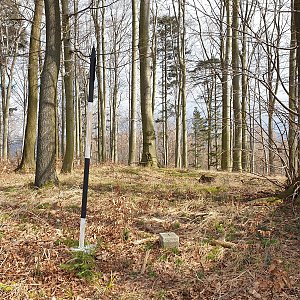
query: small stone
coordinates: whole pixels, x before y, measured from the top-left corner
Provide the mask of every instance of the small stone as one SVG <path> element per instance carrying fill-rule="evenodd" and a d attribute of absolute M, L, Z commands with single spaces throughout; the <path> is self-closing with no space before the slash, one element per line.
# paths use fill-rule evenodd
<path fill-rule="evenodd" d="M 164 232 L 159 234 L 159 241 L 162 248 L 178 248 L 179 246 L 179 236 L 178 236 L 173 232 Z"/>

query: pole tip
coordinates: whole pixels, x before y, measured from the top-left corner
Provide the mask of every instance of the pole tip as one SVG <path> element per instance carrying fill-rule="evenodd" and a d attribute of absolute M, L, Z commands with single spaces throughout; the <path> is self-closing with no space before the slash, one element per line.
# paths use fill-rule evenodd
<path fill-rule="evenodd" d="M 91 61 L 91 66 L 94 65 L 95 65 L 96 61 L 96 50 L 93 44 L 91 55 L 90 57 Z"/>

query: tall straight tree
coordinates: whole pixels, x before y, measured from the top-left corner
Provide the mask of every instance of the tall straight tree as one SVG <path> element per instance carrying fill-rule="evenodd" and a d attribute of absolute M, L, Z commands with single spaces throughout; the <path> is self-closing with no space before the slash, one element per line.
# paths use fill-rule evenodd
<path fill-rule="evenodd" d="M 296 38 L 296 42 L 297 48 L 296 52 L 297 76 L 296 83 L 297 81 L 297 92 L 296 90 L 298 101 L 298 114 L 300 110 L 299 107 L 300 100 L 299 102 L 300 94 L 300 0 L 294 0 L 294 11 L 293 9 L 295 26 Z M 298 178 L 300 175 L 300 166 L 299 168 L 300 161 L 298 156 L 298 168 L 297 173 L 298 171 Z M 298 139 L 298 148 L 299 150 L 300 141 L 299 136 Z M 298 116 L 298 130 L 300 126 L 299 118 Z"/>
<path fill-rule="evenodd" d="M 60 11 L 59 0 L 45 0 L 46 30 L 46 48 L 45 59 L 41 79 L 39 107 L 38 126 L 37 151 L 37 156 L 35 178 L 35 185 L 40 187 L 49 182 L 57 182 L 56 165 L 56 111 L 57 85 L 60 63 L 61 36 L 60 33 Z"/>
<path fill-rule="evenodd" d="M 64 80 L 64 84 L 66 104 L 66 148 L 65 150 L 62 168 L 62 172 L 66 173 L 70 173 L 73 169 L 74 147 L 74 108 L 73 85 L 74 74 L 73 69 L 73 52 L 71 48 L 70 37 L 69 11 L 69 5 L 68 0 L 62 0 L 62 18 L 63 34 L 64 56 L 64 65 L 65 69 Z"/>
<path fill-rule="evenodd" d="M 132 6 L 132 54 L 131 61 L 132 59 L 131 68 L 131 81 L 130 104 L 130 122 L 129 145 L 129 162 L 128 160 L 129 165 L 134 165 L 136 162 L 137 149 L 136 144 L 136 138 L 137 124 L 136 120 L 137 114 L 137 104 L 136 81 L 137 67 L 138 47 L 138 43 L 137 28 L 138 24 L 137 15 L 137 7 L 136 0 L 131 0 Z"/>
<path fill-rule="evenodd" d="M 233 103 L 234 125 L 234 133 L 233 156 L 233 171 L 242 171 L 242 114 L 240 96 L 240 75 L 239 48 L 238 44 L 239 26 L 239 20 L 238 22 L 239 14 L 239 0 L 233 0 L 232 5 L 232 66 L 233 76 L 232 80 L 233 98 Z"/>
<path fill-rule="evenodd" d="M 178 41 L 179 39 L 178 48 L 179 61 L 180 71 L 180 83 L 179 81 L 180 87 L 181 102 L 182 110 L 182 165 L 183 169 L 188 167 L 188 152 L 187 131 L 186 108 L 186 62 L 185 58 L 186 46 L 186 42 L 185 37 L 186 37 L 185 14 L 185 0 L 178 0 L 178 30 L 179 36 Z"/>
<path fill-rule="evenodd" d="M 222 143 L 221 166 L 222 171 L 230 171 L 230 160 L 231 162 L 230 147 L 231 143 L 230 142 L 230 92 L 229 69 L 229 64 L 231 49 L 232 42 L 231 37 L 231 0 L 225 0 L 226 22 L 226 39 L 225 43 L 221 44 L 221 52 L 223 52 L 221 63 L 222 71 Z M 221 38 L 221 43 L 223 40 Z"/>
<path fill-rule="evenodd" d="M 290 43 L 289 64 L 289 107 L 291 111 L 296 111 L 296 38 L 295 25 L 294 14 L 292 11 L 291 18 L 291 38 Z M 289 170 L 292 180 L 296 174 L 296 122 L 295 114 L 289 112 L 289 126 L 288 137 L 289 155 L 288 153 L 289 161 Z M 291 0 L 291 7 L 293 11 L 293 1 Z"/>
<path fill-rule="evenodd" d="M 37 121 L 38 88 L 38 82 L 39 58 L 40 40 L 41 24 L 43 12 L 44 2 L 43 0 L 35 0 L 35 8 L 30 38 L 28 70 L 28 97 L 27 116 L 23 150 L 22 159 L 18 169 L 23 171 L 30 170 L 34 170 L 35 166 L 35 145 L 36 141 Z"/>
<path fill-rule="evenodd" d="M 242 167 L 243 171 L 248 171 L 250 166 L 249 161 L 249 156 L 248 133 L 247 135 L 248 128 L 247 124 L 248 114 L 247 110 L 248 94 L 248 81 L 249 83 L 248 74 L 247 58 L 248 54 L 247 44 L 248 38 L 248 27 L 250 27 L 249 23 L 254 12 L 254 2 L 249 3 L 249 1 L 247 1 L 241 5 L 241 14 L 243 15 L 242 24 L 242 45 L 241 56 L 242 80 L 241 78 L 242 86 L 242 102 L 241 106 L 242 112 Z"/>
<path fill-rule="evenodd" d="M 105 0 L 102 0 L 101 17 L 102 17 L 101 30 L 102 55 L 102 82 L 103 86 L 102 87 L 103 94 L 101 105 L 101 118 L 102 140 L 102 149 L 101 153 L 102 157 L 102 162 L 106 162 L 107 158 L 107 148 L 106 144 L 107 139 L 106 134 L 106 125 L 107 121 L 106 114 L 106 65 L 106 58 L 105 37 Z"/>
<path fill-rule="evenodd" d="M 150 14 L 150 0 L 141 0 L 140 5 L 139 39 L 140 67 L 140 88 L 141 110 L 142 121 L 143 141 L 143 148 L 142 153 L 141 164 L 145 166 L 151 166 L 156 167 L 158 164 L 157 159 L 156 148 L 155 135 L 153 115 L 152 108 L 152 104 L 150 80 L 151 71 L 150 64 L 149 42 Z"/>
<path fill-rule="evenodd" d="M 80 86 L 79 82 L 80 76 L 78 76 L 80 72 L 79 71 L 80 69 L 79 64 L 79 60 L 77 55 L 75 55 L 74 58 L 74 96 L 75 104 L 74 102 L 75 118 L 75 148 L 76 156 L 77 160 L 81 161 L 82 157 L 82 152 L 83 148 L 82 141 L 81 111 L 80 102 L 80 90 L 79 86 Z M 80 0 L 74 0 L 73 2 L 74 18 L 74 46 L 77 50 L 78 47 L 79 39 L 79 34 L 78 9 L 78 1 Z"/>

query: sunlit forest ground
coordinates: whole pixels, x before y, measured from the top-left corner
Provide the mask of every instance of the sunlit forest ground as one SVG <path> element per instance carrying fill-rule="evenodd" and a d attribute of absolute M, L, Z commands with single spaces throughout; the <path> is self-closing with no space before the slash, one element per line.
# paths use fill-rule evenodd
<path fill-rule="evenodd" d="M 72 175 L 59 175 L 60 185 L 35 189 L 32 185 L 34 174 L 15 174 L 10 166 L 3 168 L 0 177 L 0 236 L 1 240 L 0 255 L 0 299 L 201 299 L 300 299 L 300 205 L 294 201 L 283 201 L 275 196 L 281 191 L 277 185 L 264 178 L 251 175 L 201 171 L 197 170 L 151 169 L 107 165 L 99 167 L 92 166 L 90 173 L 86 241 L 96 246 L 94 253 L 81 255 L 69 251 L 78 242 L 83 169 L 76 169 Z M 162 249 L 158 242 L 158 233 L 172 230 L 180 237 L 179 249 Z M 203 174 L 211 179 L 206 182 L 198 181 Z M 285 178 L 273 178 L 273 182 L 283 182 Z"/>

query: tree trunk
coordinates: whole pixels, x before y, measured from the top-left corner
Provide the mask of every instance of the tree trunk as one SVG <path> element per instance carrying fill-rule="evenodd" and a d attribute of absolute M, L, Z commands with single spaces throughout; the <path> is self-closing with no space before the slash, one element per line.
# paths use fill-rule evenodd
<path fill-rule="evenodd" d="M 145 166 L 151 166 L 156 167 L 158 164 L 157 159 L 155 137 L 154 123 L 153 119 L 151 94 L 150 79 L 151 72 L 149 58 L 149 29 L 150 7 L 150 0 L 141 0 L 140 5 L 139 41 L 140 65 L 140 88 L 142 125 L 143 137 L 143 148 L 142 155 L 141 164 Z"/>
<path fill-rule="evenodd" d="M 59 148 L 61 155 L 62 156 L 58 155 L 58 159 L 62 158 L 64 157 L 65 149 L 65 142 L 66 124 L 66 119 L 65 121 L 66 113 L 66 101 L 65 92 L 64 73 L 62 70 L 61 75 L 61 127 L 60 150 Z M 63 62 L 64 60 L 63 54 L 61 58 Z M 59 129 L 58 127 L 58 131 L 59 133 Z"/>
<path fill-rule="evenodd" d="M 156 86 L 157 66 L 157 34 L 156 30 L 157 24 L 157 2 L 156 4 L 155 14 L 153 17 L 153 28 L 152 45 L 151 49 L 152 59 L 152 112 L 154 116 L 155 103 L 156 93 Z M 134 1 L 136 0 L 132 0 Z"/>
<path fill-rule="evenodd" d="M 35 185 L 39 187 L 43 186 L 48 182 L 58 182 L 56 171 L 56 132 L 55 127 L 56 109 L 57 83 L 60 64 L 60 54 L 61 44 L 60 17 L 59 0 L 45 0 L 46 30 L 46 49 L 45 60 L 41 78 L 40 97 L 38 124 L 37 157 L 35 179 Z"/>
<path fill-rule="evenodd" d="M 181 128 L 180 124 L 181 114 L 181 96 L 180 91 L 181 90 L 177 89 L 177 94 L 175 98 L 175 109 L 176 119 L 175 140 L 176 138 L 175 145 L 175 167 L 177 168 L 181 168 L 181 150 L 180 152 L 181 146 L 181 142 L 180 138 L 181 136 Z M 181 77 L 179 73 L 179 77 L 177 73 L 177 79 Z"/>
<path fill-rule="evenodd" d="M 102 80 L 103 88 L 102 86 L 103 96 L 101 106 L 101 119 L 102 139 L 102 152 L 101 150 L 102 158 L 102 162 L 106 162 L 107 158 L 107 152 L 106 145 L 107 141 L 106 134 L 106 85 L 106 59 L 105 38 L 105 0 L 102 0 L 102 8 L 101 12 L 102 20 L 101 28 L 102 50 L 102 68 L 103 82 Z M 97 83 L 100 84 L 102 83 Z"/>
<path fill-rule="evenodd" d="M 163 94 L 162 101 L 162 113 L 163 135 L 163 155 L 164 167 L 167 167 L 168 163 L 168 110 L 167 106 L 168 92 L 168 84 L 167 77 L 168 73 L 167 60 L 167 25 L 165 24 L 164 45 L 164 53 L 163 66 L 162 70 L 164 71 L 162 75 L 162 96 Z"/>
<path fill-rule="evenodd" d="M 82 148 L 81 145 L 81 131 L 80 110 L 80 96 L 78 74 L 79 76 L 79 67 L 77 57 L 75 54 L 74 59 L 74 97 L 75 103 L 74 101 L 75 108 L 74 106 L 75 116 L 75 147 L 76 159 L 80 162 L 82 156 L 81 153 Z M 77 48 L 78 42 L 78 17 L 77 13 L 78 9 L 78 0 L 74 0 L 74 14 L 75 12 L 74 19 L 74 44 L 75 48 Z"/>
<path fill-rule="evenodd" d="M 246 63 L 247 59 L 247 26 L 246 21 L 243 25 L 242 40 L 242 52 L 241 56 L 242 76 L 242 108 L 241 106 L 242 112 L 242 166 L 242 170 L 244 171 L 248 171 L 249 167 L 248 157 L 248 151 L 247 128 L 247 97 L 248 93 L 247 92 L 248 88 L 247 67 Z M 248 1 L 246 4 L 246 13 L 248 10 Z"/>
<path fill-rule="evenodd" d="M 137 132 L 137 102 L 136 79 L 137 73 L 138 43 L 137 28 L 138 24 L 137 15 L 137 7 L 136 0 L 132 0 L 132 54 L 131 77 L 131 89 L 130 122 L 129 145 L 129 159 L 128 164 L 132 166 L 136 164 L 137 154 L 136 138 Z"/>
<path fill-rule="evenodd" d="M 186 72 L 185 49 L 185 12 L 185 0 L 179 0 L 179 17 L 178 15 L 179 22 L 179 32 L 180 36 L 179 39 L 181 40 L 180 45 L 179 57 L 181 76 L 181 95 L 182 115 L 182 167 L 187 169 L 188 165 L 188 156 L 187 133 L 186 110 Z"/>
<path fill-rule="evenodd" d="M 222 171 L 230 171 L 230 149 L 230 92 L 229 69 L 229 64 L 231 49 L 231 9 L 230 11 L 231 5 L 231 0 L 226 0 L 226 13 L 227 17 L 226 18 L 227 22 L 226 27 L 226 38 L 225 51 L 225 56 L 222 63 L 222 145 L 221 166 Z"/>
<path fill-rule="evenodd" d="M 296 73 L 297 75 L 296 66 L 297 68 L 296 59 L 296 36 L 294 14 L 292 10 L 291 16 L 291 35 L 290 48 L 291 48 L 289 56 L 289 107 L 292 111 L 296 111 Z M 296 152 L 296 121 L 295 114 L 289 112 L 289 123 L 288 140 L 289 152 L 288 159 L 289 163 L 288 168 L 290 177 L 291 184 L 295 178 L 297 173 Z M 293 11 L 294 2 L 295 1 L 291 0 L 291 6 Z"/>
<path fill-rule="evenodd" d="M 99 19 L 99 12 L 100 0 L 98 0 L 97 5 L 98 9 L 94 10 L 92 15 L 95 29 L 96 40 L 97 46 L 97 53 L 96 70 L 98 85 L 97 93 L 98 95 L 98 110 L 97 108 L 98 114 L 97 113 L 98 119 L 98 140 L 97 144 L 98 154 L 98 162 L 102 162 L 102 146 L 103 142 L 102 135 L 102 128 L 101 124 L 102 115 L 102 111 L 103 93 L 102 89 L 103 85 L 102 76 L 102 72 L 101 63 L 102 65 L 101 54 L 102 51 L 101 46 L 101 31 Z"/>
<path fill-rule="evenodd" d="M 73 52 L 71 48 L 70 37 L 69 11 L 68 0 L 62 0 L 62 8 L 63 18 L 62 22 L 63 28 L 64 55 L 64 64 L 65 68 L 64 81 L 65 94 L 66 104 L 66 148 L 63 161 L 62 170 L 63 173 L 69 173 L 73 170 L 74 147 L 74 109 L 73 86 L 73 80 L 74 76 L 73 67 Z"/>
<path fill-rule="evenodd" d="M 296 34 L 296 42 L 297 48 L 296 52 L 297 80 L 296 91 L 298 103 L 298 115 L 300 110 L 299 106 L 300 92 L 300 0 L 294 0 L 294 9 L 292 13 L 294 13 L 295 30 Z M 300 175 L 300 161 L 299 156 L 298 157 L 298 169 L 297 167 L 298 178 Z M 299 155 L 299 149 L 300 143 L 300 139 L 298 136 L 298 155 Z M 299 131 L 300 125 L 299 116 L 298 118 L 298 122 L 297 126 Z"/>
<path fill-rule="evenodd" d="M 25 131 L 23 152 L 22 159 L 18 169 L 24 171 L 30 170 L 34 170 L 35 166 L 35 145 L 36 141 L 37 121 L 38 88 L 39 55 L 40 45 L 40 40 L 41 22 L 43 13 L 44 1 L 42 0 L 35 0 L 35 8 L 33 21 L 31 30 L 30 43 L 29 53 L 28 72 L 28 99 L 27 116 L 26 127 Z"/>
<path fill-rule="evenodd" d="M 117 49 L 116 44 L 115 44 L 114 49 L 113 59 L 114 61 L 114 68 L 113 73 L 114 71 L 113 86 L 112 101 L 112 105 L 111 109 L 112 109 L 111 125 L 112 134 L 111 132 L 112 140 L 111 138 L 112 146 L 112 153 L 111 157 L 114 164 L 118 162 L 117 143 L 117 127 L 118 129 L 117 122 L 118 122 L 117 117 L 117 110 L 118 104 L 117 106 L 118 100 L 118 87 L 119 83 L 118 78 L 119 74 L 118 69 L 119 71 L 118 64 L 118 54 L 120 50 L 120 48 Z M 117 43 L 117 34 L 116 34 L 114 43 L 116 43 Z"/>
<path fill-rule="evenodd" d="M 233 170 L 238 172 L 242 171 L 242 161 L 241 157 L 242 151 L 242 115 L 240 97 L 240 71 L 238 39 L 239 25 L 238 19 L 239 15 L 239 0 L 233 0 L 232 30 L 232 61 L 233 77 L 232 81 L 233 95 L 233 102 L 234 124 L 234 134 L 233 157 Z"/>

